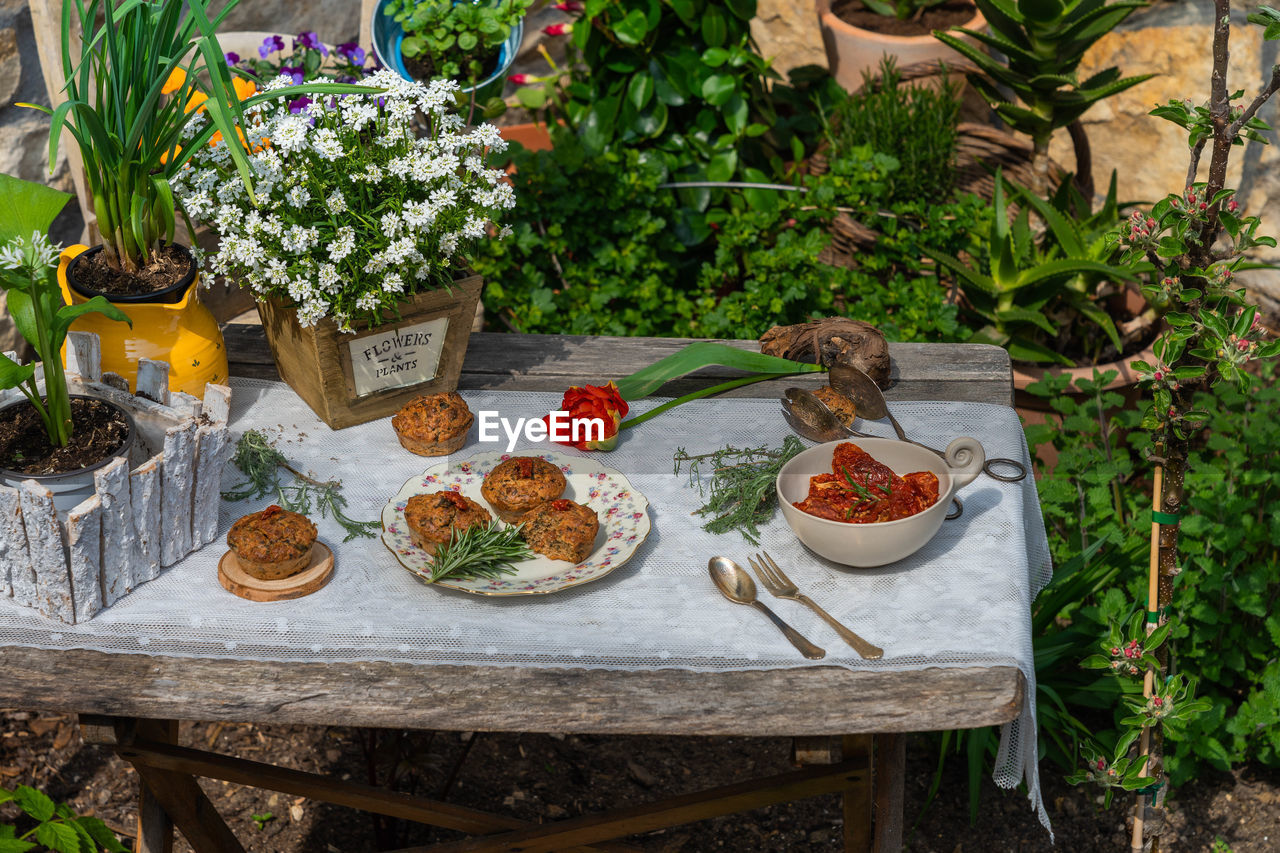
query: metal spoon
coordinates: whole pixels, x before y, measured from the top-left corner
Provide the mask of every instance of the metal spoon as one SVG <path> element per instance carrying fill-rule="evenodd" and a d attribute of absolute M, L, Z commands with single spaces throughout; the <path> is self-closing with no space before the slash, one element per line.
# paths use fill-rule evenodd
<path fill-rule="evenodd" d="M 708 566 L 711 577 L 721 593 L 728 599 L 736 603 L 750 605 L 766 614 L 796 648 L 808 659 L 820 659 L 826 656 L 825 650 L 811 643 L 774 613 L 771 609 L 758 600 L 754 582 L 748 573 L 729 558 L 719 556 L 711 558 Z"/>
<path fill-rule="evenodd" d="M 853 401 L 861 417 L 875 420 L 887 418 L 899 439 L 931 450 L 942 455 L 940 451 L 909 439 L 896 419 L 889 410 L 881 390 L 871 378 L 858 368 L 845 364 L 835 364 L 830 367 L 829 381 L 832 388 Z M 1007 458 L 987 458 L 982 470 L 993 479 L 1004 482 L 1019 482 L 1027 476 L 1027 469 L 1020 461 Z M 993 465 L 1003 465 L 1015 470 L 1014 474 L 1001 474 L 993 469 Z"/>

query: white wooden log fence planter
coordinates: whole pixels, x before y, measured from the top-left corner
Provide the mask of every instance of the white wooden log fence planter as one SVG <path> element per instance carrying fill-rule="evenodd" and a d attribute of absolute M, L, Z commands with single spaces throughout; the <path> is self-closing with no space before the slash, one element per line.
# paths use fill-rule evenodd
<path fill-rule="evenodd" d="M 96 335 L 71 331 L 68 339 L 67 378 L 70 392 L 105 398 L 129 411 L 136 423 L 137 438 L 128 459 L 121 458 L 95 473 L 96 493 L 59 519 L 50 492 L 33 480 L 23 481 L 18 488 L 0 487 L 0 593 L 53 619 L 72 624 L 87 620 L 217 536 L 221 474 L 233 447 L 228 429 L 230 389 L 224 385 L 207 384 L 203 401 L 189 395 L 168 391 L 168 363 L 143 359 L 139 366 L 136 394 L 130 394 L 122 377 L 101 371 L 100 342 Z M 0 406 L 22 394 L 14 389 L 0 393 Z"/>

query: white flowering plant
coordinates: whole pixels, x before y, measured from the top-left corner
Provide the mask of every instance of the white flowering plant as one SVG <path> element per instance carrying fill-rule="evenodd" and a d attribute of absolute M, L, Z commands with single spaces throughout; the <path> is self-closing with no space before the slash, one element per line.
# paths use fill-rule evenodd
<path fill-rule="evenodd" d="M 0 285 L 7 293 L 7 308 L 19 333 L 31 345 L 43 367 L 44 390 L 42 394 L 36 375 L 36 362 L 21 365 L 5 355 L 0 355 L 0 389 L 19 388 L 43 421 L 51 446 L 65 447 L 74 432 L 70 400 L 61 354 L 69 328 L 79 316 L 96 312 L 114 320 L 133 324 L 129 317 L 100 295 L 73 306 L 65 303 L 56 277 L 61 248 L 46 237 L 49 227 L 72 196 L 52 188 L 0 173 Z"/>
<path fill-rule="evenodd" d="M 489 168 L 486 157 L 507 147 L 496 128 L 485 123 L 469 130 L 454 109 L 457 82 L 439 79 L 427 85 L 406 81 L 389 71 L 380 71 L 362 81 L 377 92 L 320 98 L 300 106 L 284 98 L 246 110 L 248 140 L 239 142 L 248 152 L 257 205 L 234 178 L 234 167 L 225 138 L 195 154 L 174 184 L 177 198 L 190 218 L 211 224 L 222 240 L 209 260 L 212 271 L 248 287 L 261 299 L 274 297 L 294 306 L 304 328 L 331 317 L 343 332 L 380 324 L 384 311 L 398 317 L 397 305 L 410 294 L 448 286 L 465 269 L 468 252 L 482 240 L 503 238 L 510 230 L 499 226 L 501 215 L 515 206 L 515 195 L 502 170 Z M 293 82 L 284 76 L 264 86 L 266 93 Z M 426 135 L 416 137 L 412 125 L 420 115 Z"/>

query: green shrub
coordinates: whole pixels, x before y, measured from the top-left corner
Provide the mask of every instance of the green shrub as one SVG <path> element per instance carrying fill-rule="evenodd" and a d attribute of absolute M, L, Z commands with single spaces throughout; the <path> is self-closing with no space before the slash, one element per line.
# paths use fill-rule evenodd
<path fill-rule="evenodd" d="M 905 204 L 884 212 L 880 198 L 897 161 L 861 148 L 834 174 L 811 182 L 808 194 L 753 190 L 729 193 L 726 208 L 712 210 L 705 219 L 716 240 L 700 247 L 686 247 L 671 229 L 679 202 L 672 191 L 657 188 L 667 176 L 662 159 L 632 150 L 592 156 L 572 134 L 557 133 L 554 151 L 517 154 L 515 181 L 519 198 L 511 240 L 487 246 L 474 265 L 487 281 L 485 304 L 511 327 L 524 332 L 754 338 L 773 325 L 839 314 L 877 324 L 893 340 L 957 340 L 970 334 L 958 327 L 955 307 L 922 259 L 927 244 L 955 252 L 968 243 L 968 232 L 989 217 L 984 205 L 972 197 L 947 205 Z M 831 239 L 828 230 L 837 192 L 861 195 L 883 234 L 880 249 L 861 258 L 858 269 L 839 268 L 818 261 Z"/>
<path fill-rule="evenodd" d="M 881 62 L 879 84 L 868 74 L 863 90 L 837 106 L 827 131 L 833 164 L 857 148 L 865 146 L 876 152 L 891 153 L 900 166 L 893 174 L 885 199 L 889 202 L 923 201 L 938 202 L 950 196 L 954 181 L 953 163 L 957 138 L 957 119 L 960 106 L 955 88 L 947 78 L 937 90 L 926 86 L 901 85 L 901 76 L 893 59 L 887 57 Z"/>
<path fill-rule="evenodd" d="M 1280 589 L 1280 461 L 1275 449 L 1280 447 L 1280 388 L 1275 385 L 1276 367 L 1266 363 L 1248 395 L 1224 385 L 1200 397 L 1197 407 L 1214 413 L 1204 442 L 1192 453 L 1186 479 L 1187 507 L 1184 512 L 1173 624 L 1173 669 L 1199 676 L 1198 694 L 1212 701 L 1212 709 L 1193 719 L 1166 759 L 1171 785 L 1188 781 L 1205 764 L 1224 770 L 1249 759 L 1280 767 L 1280 613 L 1272 612 Z M 1147 580 L 1145 547 L 1150 535 L 1150 486 L 1142 459 L 1150 448 L 1135 427 L 1141 413 L 1123 408 L 1121 395 L 1093 390 L 1083 402 L 1060 395 L 1066 380 L 1055 379 L 1041 385 L 1057 413 L 1051 424 L 1026 428 L 1030 446 L 1052 445 L 1060 455 L 1053 473 L 1039 481 L 1040 497 L 1056 563 L 1098 540 L 1141 558 L 1126 565 L 1113 584 L 1088 600 L 1063 608 L 1054 621 L 1082 629 L 1082 636 L 1104 636 L 1109 621 L 1119 621 L 1144 606 Z M 1111 707 L 1123 716 L 1123 707 L 1077 702 L 1079 708 Z"/>

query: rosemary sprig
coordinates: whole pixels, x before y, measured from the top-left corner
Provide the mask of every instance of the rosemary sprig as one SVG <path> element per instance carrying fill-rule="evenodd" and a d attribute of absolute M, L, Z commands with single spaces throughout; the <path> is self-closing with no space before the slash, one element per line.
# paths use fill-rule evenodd
<path fill-rule="evenodd" d="M 307 515 L 315 507 L 323 518 L 329 515 L 348 533 L 343 541 L 349 541 L 357 536 L 374 537 L 381 528 L 380 521 L 360 521 L 352 519 L 343 512 L 347 503 L 341 492 L 341 482 L 318 480 L 292 467 L 283 454 L 271 446 L 265 433 L 258 430 L 248 430 L 239 439 L 232 462 L 247 477 L 246 481 L 221 494 L 224 500 L 237 501 L 249 498 L 262 498 L 274 493 L 281 508 Z M 287 485 L 280 482 L 280 468 L 292 474 L 297 482 Z"/>
<path fill-rule="evenodd" d="M 450 541 L 437 549 L 432 559 L 430 583 L 445 579 L 483 578 L 490 579 L 515 573 L 516 569 L 513 564 L 534 556 L 521 536 L 522 524 L 504 527 L 495 519 L 486 526 L 477 525 L 462 531 L 455 530 Z"/>
<path fill-rule="evenodd" d="M 796 436 L 787 436 L 781 448 L 736 448 L 729 446 L 711 453 L 691 455 L 680 447 L 674 455 L 675 473 L 679 474 L 682 464 L 688 463 L 690 485 L 698 488 L 700 495 L 707 494 L 707 502 L 694 514 L 712 517 L 703 527 L 710 532 L 720 534 L 737 529 L 751 544 L 759 544 L 759 525 L 769 521 L 776 506 L 775 480 L 781 467 L 805 448 Z M 705 491 L 701 468 L 705 465 L 710 467 L 710 478 Z"/>

